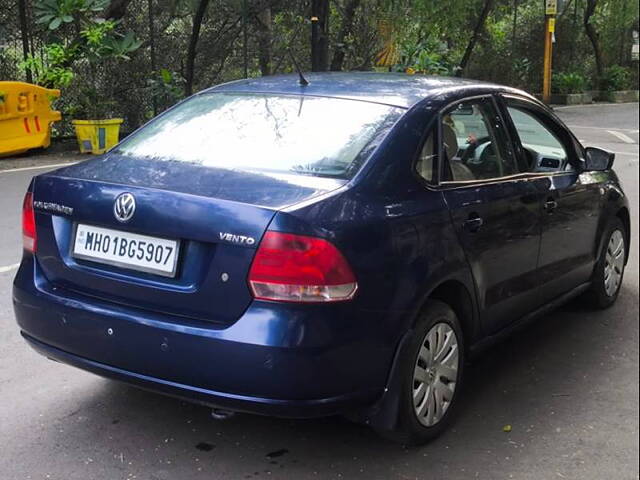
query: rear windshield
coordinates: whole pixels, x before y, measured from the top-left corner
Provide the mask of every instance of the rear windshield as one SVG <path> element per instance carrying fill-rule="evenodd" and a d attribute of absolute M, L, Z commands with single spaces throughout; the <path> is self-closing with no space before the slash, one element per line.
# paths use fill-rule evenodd
<path fill-rule="evenodd" d="M 188 162 L 212 167 L 241 170 L 296 173 L 309 175 L 348 178 L 355 173 L 367 155 L 402 113 L 402 109 L 368 102 L 319 97 L 255 94 L 207 93 L 193 97 L 150 123 L 128 138 L 117 147 L 116 152 L 129 156 Z"/>

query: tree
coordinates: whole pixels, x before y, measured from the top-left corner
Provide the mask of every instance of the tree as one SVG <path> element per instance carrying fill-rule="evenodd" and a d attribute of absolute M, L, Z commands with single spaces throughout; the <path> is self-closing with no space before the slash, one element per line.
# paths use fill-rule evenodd
<path fill-rule="evenodd" d="M 101 99 L 102 110 L 125 117 L 125 130 L 134 128 L 188 94 L 217 83 L 245 77 L 295 71 L 292 56 L 304 68 L 316 71 L 373 70 L 377 59 L 385 59 L 377 69 L 414 72 L 418 74 L 462 75 L 537 91 L 542 69 L 540 43 L 543 27 L 542 0 L 449 0 L 445 2 L 416 0 L 8 0 L 9 8 L 0 9 L 0 78 L 14 78 L 65 89 L 60 105 L 66 118 L 74 118 Z M 598 74 L 600 88 L 631 88 L 638 80 L 637 64 L 631 61 L 632 30 L 637 29 L 639 6 L 637 0 L 565 0 L 557 18 L 554 62 L 559 72 L 575 78 Z M 68 136 L 72 129 L 65 121 L 58 126 Z"/>
<path fill-rule="evenodd" d="M 360 3 L 360 0 L 347 0 L 347 2 L 343 12 L 341 26 L 336 41 L 335 50 L 331 64 L 330 71 L 338 71 L 342 70 L 346 52 L 346 39 L 352 30 L 355 13 Z"/>
<path fill-rule="evenodd" d="M 193 18 L 192 29 L 189 42 L 186 61 L 185 72 L 185 96 L 190 96 L 193 92 L 193 85 L 195 64 L 195 60 L 197 52 L 197 46 L 203 19 L 209 3 L 209 0 L 199 0 L 196 11 Z"/>
<path fill-rule="evenodd" d="M 29 57 L 29 31 L 26 12 L 26 0 L 18 0 L 19 19 L 20 25 L 21 37 L 23 53 L 23 60 L 26 61 Z M 32 72 L 30 68 L 26 68 L 25 71 L 26 79 L 28 83 L 33 83 L 33 79 Z"/>
<path fill-rule="evenodd" d="M 462 76 L 465 72 L 475 46 L 480 36 L 480 34 L 485 24 L 487 18 L 493 6 L 494 0 L 484 0 L 484 5 L 476 24 L 472 36 L 467 45 L 459 65 L 459 69 L 457 73 L 458 76 Z"/>
<path fill-rule="evenodd" d="M 329 0 L 311 0 L 312 15 L 311 16 L 311 68 L 313 72 L 322 71 L 327 71 L 329 64 Z"/>
<path fill-rule="evenodd" d="M 256 23 L 258 46 L 258 61 L 261 73 L 263 76 L 272 75 L 272 21 L 271 6 L 267 0 L 256 13 Z"/>
<path fill-rule="evenodd" d="M 157 66 L 156 60 L 155 33 L 155 24 L 154 17 L 153 0 L 147 0 L 148 28 L 149 26 L 149 37 L 150 57 L 151 71 L 155 73 Z M 152 99 L 153 112 L 154 116 L 158 114 L 158 103 L 155 94 Z"/>
<path fill-rule="evenodd" d="M 594 53 L 598 82 L 600 82 L 604 75 L 604 66 L 601 48 L 599 41 L 599 35 L 591 22 L 592 17 L 596 10 L 597 4 L 597 0 L 587 0 L 584 16 L 584 24 L 585 32 L 591 43 Z"/>

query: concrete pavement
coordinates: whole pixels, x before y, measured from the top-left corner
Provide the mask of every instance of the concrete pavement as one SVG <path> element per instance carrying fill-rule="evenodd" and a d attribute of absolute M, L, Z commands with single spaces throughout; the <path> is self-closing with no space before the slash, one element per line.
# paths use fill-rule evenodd
<path fill-rule="evenodd" d="M 632 251 L 618 303 L 607 311 L 593 312 L 575 302 L 549 315 L 481 357 L 467 370 L 467 382 L 459 415 L 452 429 L 436 441 L 422 448 L 407 448 L 382 441 L 370 430 L 338 418 L 296 421 L 241 415 L 223 423 L 210 420 L 209 409 L 125 386 L 47 360 L 31 351 L 20 338 L 11 309 L 11 281 L 21 254 L 20 212 L 22 197 L 31 176 L 47 169 L 0 171 L 0 310 L 0 436 L 2 440 L 0 479 L 112 480 L 117 479 L 309 479 L 314 478 L 419 479 L 638 479 L 638 472 L 638 104 L 560 108 L 556 111 L 586 144 L 601 146 L 617 152 L 616 168 L 632 204 Z M 503 432 L 504 425 L 512 425 L 511 433 Z"/>

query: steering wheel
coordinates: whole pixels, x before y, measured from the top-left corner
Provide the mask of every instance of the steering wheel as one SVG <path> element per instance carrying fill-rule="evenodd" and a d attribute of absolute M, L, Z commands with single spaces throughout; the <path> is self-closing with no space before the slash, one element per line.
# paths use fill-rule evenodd
<path fill-rule="evenodd" d="M 469 143 L 462 156 L 461 157 L 461 162 L 466 165 L 470 159 L 475 158 L 475 153 L 479 146 L 491 142 L 491 138 L 489 135 L 477 138 L 474 142 Z"/>

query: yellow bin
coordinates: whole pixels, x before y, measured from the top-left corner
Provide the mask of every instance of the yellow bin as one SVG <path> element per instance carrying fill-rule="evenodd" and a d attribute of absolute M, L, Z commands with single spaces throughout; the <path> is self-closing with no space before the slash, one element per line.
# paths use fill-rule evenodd
<path fill-rule="evenodd" d="M 55 89 L 48 89 L 24 82 L 0 81 L 0 156 L 13 155 L 21 153 L 33 148 L 45 148 L 49 146 L 51 139 L 50 132 L 52 123 L 61 119 L 60 112 L 52 110 L 51 101 L 60 96 L 60 91 Z"/>
<path fill-rule="evenodd" d="M 116 118 L 115 119 L 97 120 L 72 120 L 75 130 L 79 148 L 81 153 L 85 153 L 102 154 L 117 144 L 119 140 L 119 132 L 120 126 L 124 119 Z"/>

